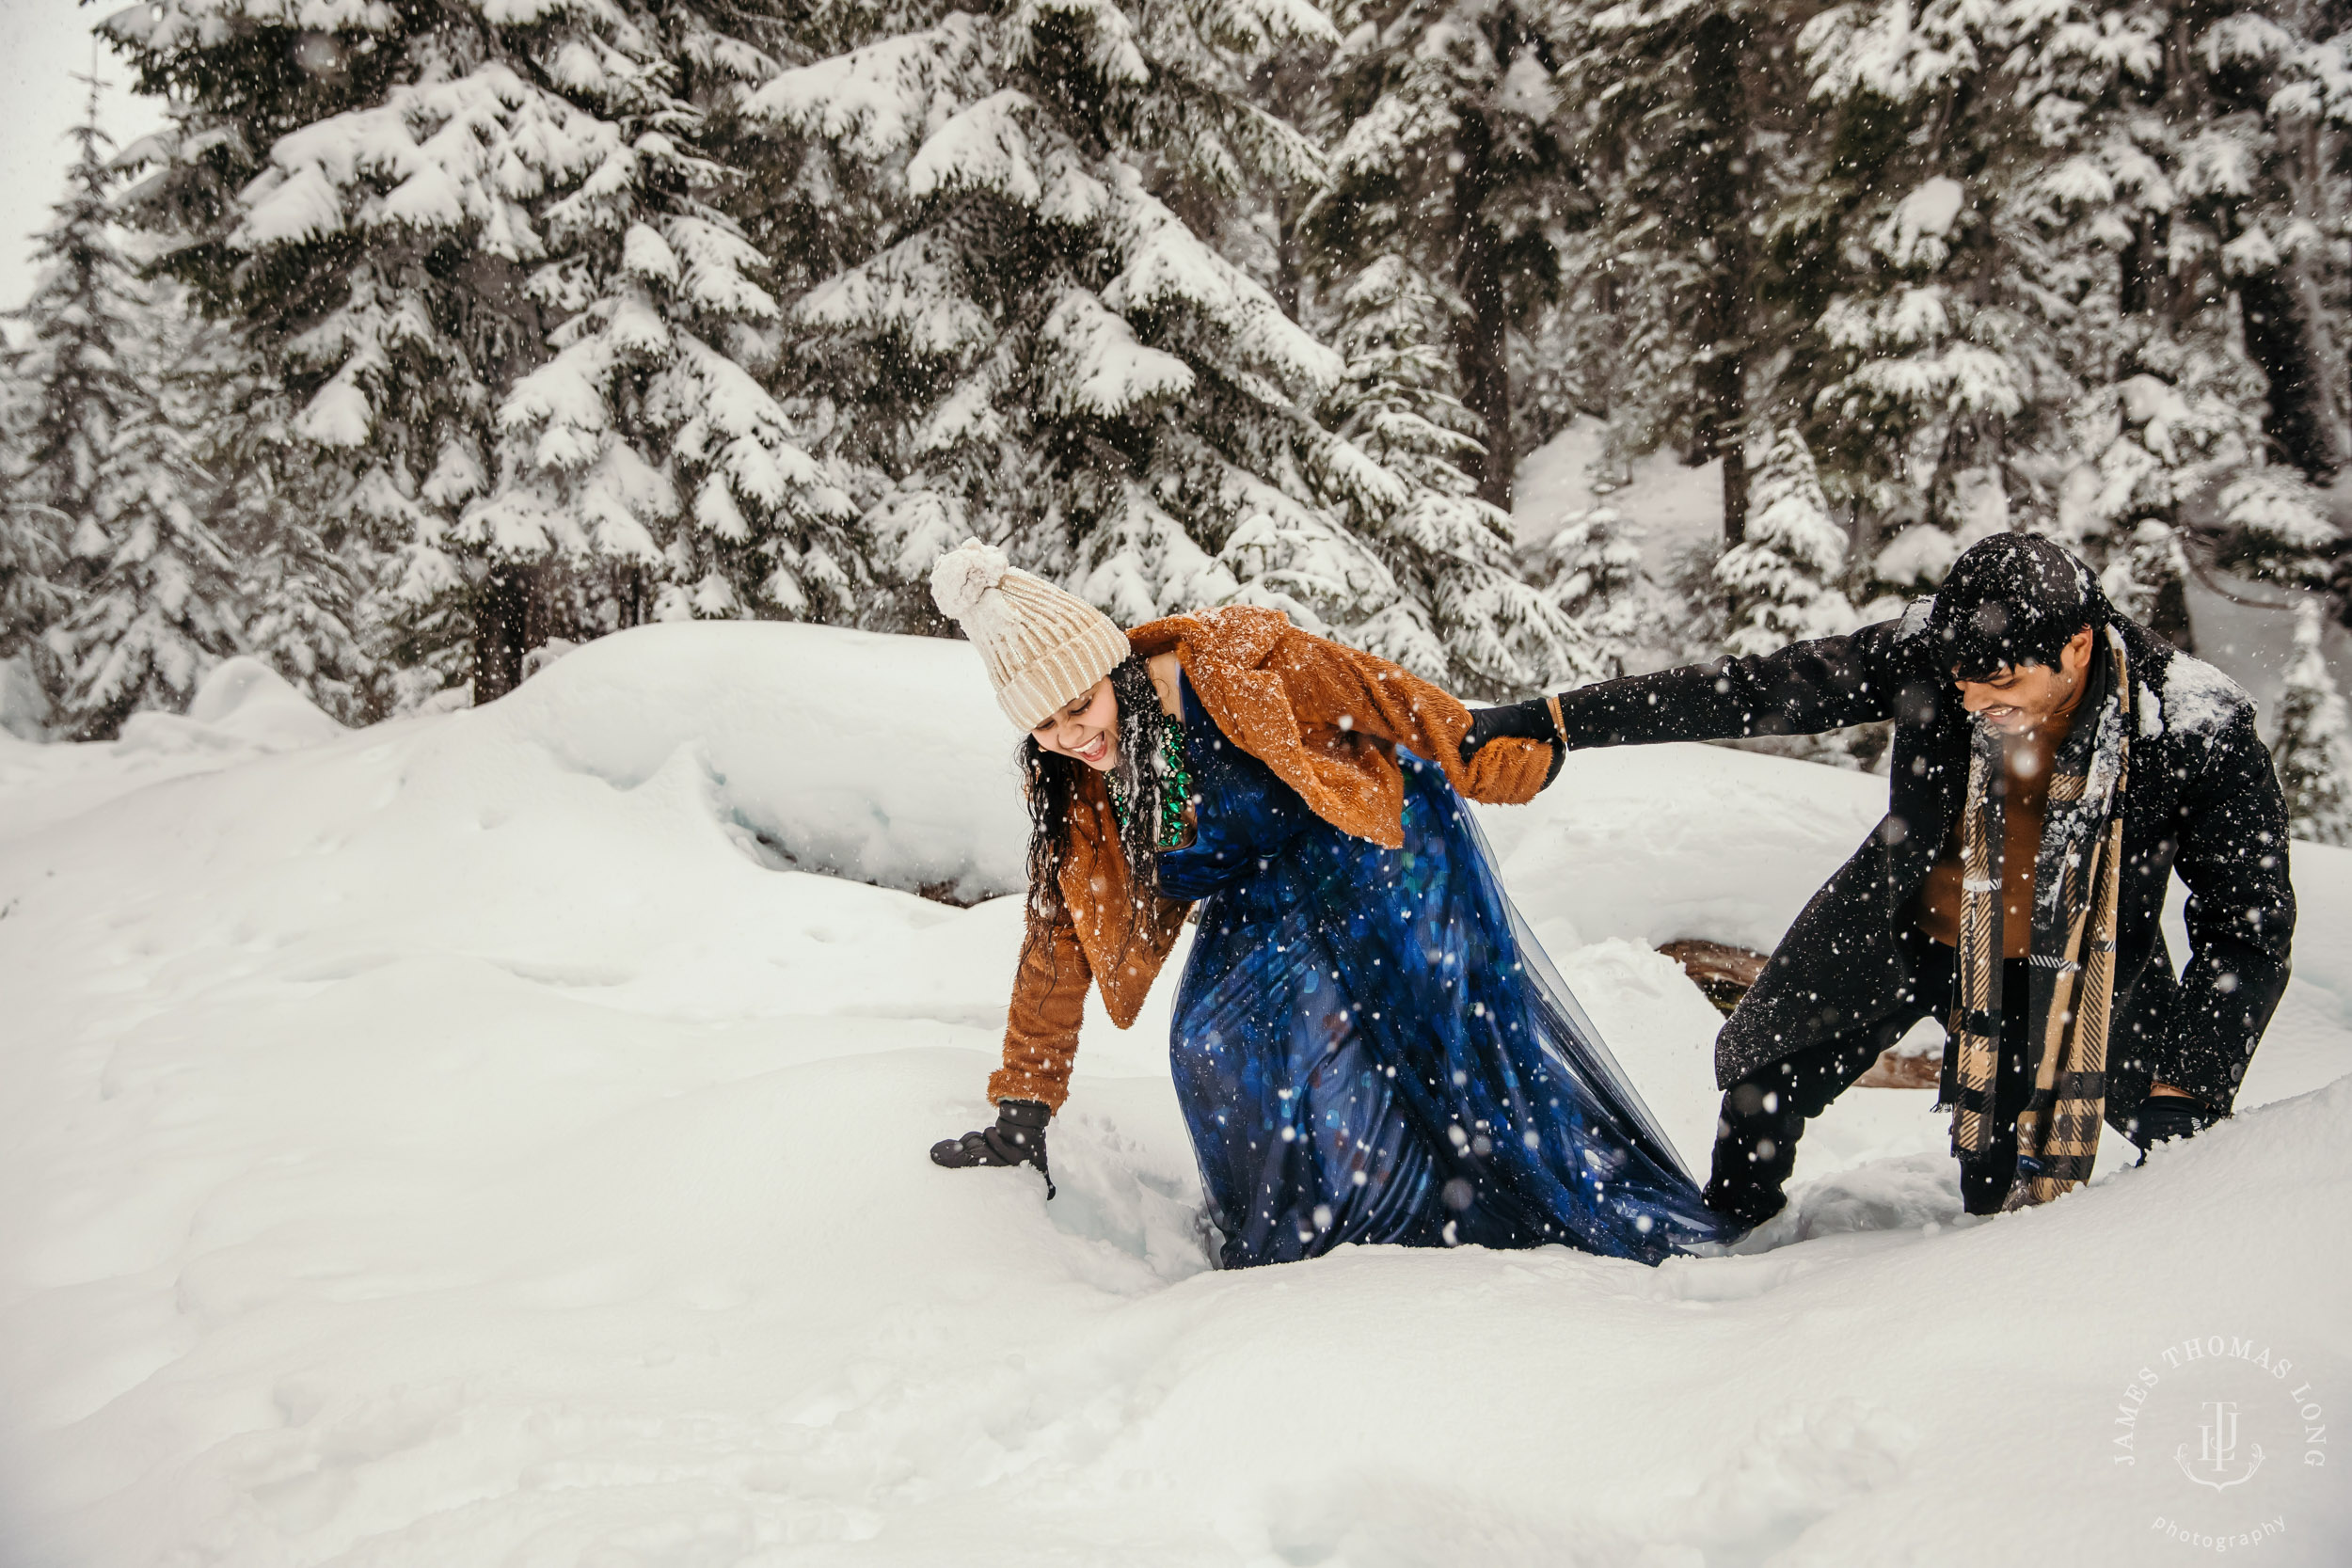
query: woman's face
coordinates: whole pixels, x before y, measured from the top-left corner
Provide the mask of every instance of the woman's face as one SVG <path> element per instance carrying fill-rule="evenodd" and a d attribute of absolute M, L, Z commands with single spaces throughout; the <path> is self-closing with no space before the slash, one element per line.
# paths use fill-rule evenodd
<path fill-rule="evenodd" d="M 1029 732 L 1044 751 L 1070 756 L 1098 770 L 1109 771 L 1116 760 L 1117 701 L 1107 676 Z"/>

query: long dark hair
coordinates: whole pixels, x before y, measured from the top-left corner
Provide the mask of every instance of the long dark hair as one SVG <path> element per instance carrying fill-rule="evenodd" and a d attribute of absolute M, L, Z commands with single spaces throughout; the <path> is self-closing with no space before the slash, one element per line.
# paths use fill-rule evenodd
<path fill-rule="evenodd" d="M 1130 806 L 1118 838 L 1128 870 L 1129 895 L 1139 910 L 1148 908 L 1155 895 L 1154 859 L 1161 813 L 1162 771 L 1156 764 L 1163 710 L 1144 660 L 1132 655 L 1108 673 L 1118 708 L 1115 773 Z M 1027 850 L 1030 910 L 1048 920 L 1067 914 L 1058 878 L 1073 847 L 1072 811 L 1086 766 L 1073 758 L 1043 749 L 1033 736 L 1024 736 L 1017 752 L 1032 829 Z"/>

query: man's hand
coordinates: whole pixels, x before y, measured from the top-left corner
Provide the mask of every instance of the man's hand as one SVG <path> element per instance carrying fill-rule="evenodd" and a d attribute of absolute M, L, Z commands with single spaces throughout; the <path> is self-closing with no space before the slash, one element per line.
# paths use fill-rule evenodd
<path fill-rule="evenodd" d="M 1546 697 L 1529 702 L 1473 710 L 1470 726 L 1460 745 L 1460 754 L 1466 768 L 1474 768 L 1478 752 L 1493 739 L 1511 738 L 1541 742 L 1549 748 L 1549 759 L 1539 788 L 1549 785 L 1556 777 L 1565 760 L 1565 749 L 1554 716 L 1553 700 Z"/>

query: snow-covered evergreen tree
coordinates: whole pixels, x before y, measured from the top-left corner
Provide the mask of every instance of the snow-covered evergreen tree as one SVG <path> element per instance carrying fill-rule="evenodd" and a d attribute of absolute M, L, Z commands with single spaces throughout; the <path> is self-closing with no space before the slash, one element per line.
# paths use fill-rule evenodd
<path fill-rule="evenodd" d="M 1321 431 L 1302 408 L 1338 379 L 1339 357 L 1287 318 L 1264 290 L 1204 244 L 1154 190 L 1182 183 L 1195 201 L 1234 193 L 1245 174 L 1302 183 L 1320 170 L 1312 150 L 1292 129 L 1246 102 L 1237 62 L 1212 39 L 1258 54 L 1329 35 L 1322 14 L 1302 6 L 1259 15 L 1222 6 L 1200 24 L 1149 31 L 1123 8 L 907 17 L 861 48 L 777 76 L 751 100 L 789 143 L 821 141 L 895 186 L 908 217 L 890 244 L 816 287 L 796 308 L 813 344 L 806 392 L 869 432 L 898 432 L 873 454 L 894 472 L 893 516 L 967 515 L 1010 546 L 1017 557 L 1131 624 L 1171 610 L 1253 596 L 1295 610 L 1315 626 L 1394 595 L 1387 572 L 1324 507 L 1321 490 L 1365 506 L 1402 499 L 1395 479 Z"/>
<path fill-rule="evenodd" d="M 96 84 L 92 83 L 88 113 L 72 134 L 75 149 L 64 198 L 36 242 L 40 271 L 33 296 L 12 318 L 26 325 L 20 345 L 0 337 L 6 370 L 5 398 L 0 398 L 0 657 L 24 657 L 53 700 L 64 677 L 43 636 L 72 605 L 73 588 L 87 580 L 87 571 L 72 558 L 75 542 L 96 551 L 103 536 L 80 531 L 89 516 L 119 431 L 152 405 L 145 387 L 121 360 L 142 304 L 136 285 L 109 230 L 106 159 L 109 143 L 96 121 Z"/>
<path fill-rule="evenodd" d="M 1457 496 L 1473 494 L 1477 483 L 1470 473 L 1482 451 L 1477 421 L 1454 392 L 1454 378 L 1443 349 L 1446 307 L 1431 280 L 1401 254 L 1384 254 L 1343 282 L 1331 305 L 1344 370 L 1323 404 L 1327 420 L 1337 431 L 1400 478 L 1422 487 Z"/>
<path fill-rule="evenodd" d="M 1132 623 L 1169 609 L 1231 599 L 1241 582 L 1216 552 L 1241 523 L 1263 516 L 1268 543 L 1298 542 L 1295 560 L 1267 561 L 1268 591 L 1340 612 L 1387 586 L 1367 551 L 1351 558 L 1337 529 L 1257 468 L 1286 467 L 1291 444 L 1316 436 L 1295 405 L 1337 379 L 1338 357 L 1284 317 L 1266 293 L 1204 245 L 1146 182 L 1146 166 L 1208 192 L 1234 190 L 1248 156 L 1270 178 L 1306 179 L 1317 168 L 1311 150 L 1284 126 L 1241 101 L 1232 67 L 1199 36 L 1148 39 L 1128 11 L 1108 6 L 1081 12 L 1020 10 L 983 19 L 957 11 L 775 79 L 753 104 L 792 137 L 831 141 L 837 155 L 897 172 L 910 218 L 893 243 L 819 285 L 797 309 L 814 339 L 864 351 L 812 389 L 902 428 L 899 515 L 912 512 L 906 488 L 943 491 L 942 510 L 987 519 L 1024 557 Z M 1268 48 L 1326 24 L 1303 8 L 1254 25 L 1237 12 L 1229 24 Z"/>
<path fill-rule="evenodd" d="M 1790 419 L 1771 383 L 1814 303 L 1779 256 L 1788 231 L 1811 220 L 1822 170 L 1806 163 L 1817 140 L 1817 112 L 1791 64 L 1795 27 L 1811 9 L 1740 0 L 1574 0 L 1552 25 L 1565 38 L 1560 96 L 1573 117 L 1592 221 L 1568 245 L 1572 291 L 1612 328 L 1578 336 L 1581 348 L 1604 361 L 1581 377 L 1587 387 L 1607 391 L 1615 438 L 1630 452 L 1672 442 L 1692 465 L 1719 464 L 1725 547 L 1741 541 L 1753 505 L 1747 485 L 1758 456 L 1747 450 L 1752 430 Z"/>
<path fill-rule="evenodd" d="M 2149 517 L 2137 522 L 2101 577 L 2103 589 L 2121 612 L 2151 628 L 2184 652 L 2195 651 L 2186 601 L 2187 562 L 2178 530 L 2159 518 Z"/>
<path fill-rule="evenodd" d="M 2330 167 L 2336 98 L 2352 79 L 2312 38 L 2321 17 L 2232 1 L 2119 11 L 2095 6 L 1886 0 L 1818 9 L 1795 35 L 1811 122 L 1782 116 L 1777 135 L 1736 150 L 1763 182 L 1748 193 L 1760 258 L 1747 263 L 1749 322 L 1766 306 L 1767 336 L 1744 341 L 1755 401 L 1774 401 L 1808 436 L 1831 495 L 1858 503 L 1867 583 L 1916 589 L 1972 536 L 1999 526 L 2048 530 L 2098 559 L 2124 557 L 2140 520 L 2201 529 L 2210 494 L 2265 460 L 2319 480 L 2341 446 L 2342 372 L 2318 303 L 2334 288 L 2322 235 L 2344 198 Z M 1701 58 L 1699 33 L 1760 40 L 1761 12 L 1727 4 L 1613 8 L 1593 20 L 1596 37 L 1650 38 Z M 1603 119 L 1710 128 L 1721 115 L 1672 112 L 1676 91 L 1707 97 L 1696 68 L 1686 89 L 1656 71 L 1656 51 L 1604 50 L 1626 102 Z M 2223 528 L 2264 564 L 2280 559 L 2258 536 L 2281 507 L 2240 490 Z M 1751 133 L 1779 98 L 1771 50 L 1738 54 L 1741 81 L 1756 81 Z M 1724 136 L 1677 155 L 1693 170 L 1724 154 Z M 1603 210 L 1630 214 L 1651 204 L 1602 192 Z M 1782 316 L 1804 325 L 1767 357 Z M 1674 246 L 1636 270 L 1664 277 Z M 1660 212 L 1644 236 L 1671 234 L 1671 215 Z M 1637 196 L 1674 165 L 1628 184 Z"/>
<path fill-rule="evenodd" d="M 28 333 L 8 366 L 22 404 L 7 477 L 8 508 L 29 536 L 51 528 L 63 546 L 73 605 L 43 632 L 42 672 L 50 681 L 56 727 L 79 738 L 107 738 L 138 708 L 184 708 L 204 671 L 238 648 L 233 580 L 226 555 L 199 512 L 210 488 L 166 394 L 182 371 L 174 352 L 185 336 L 135 276 L 113 230 L 107 140 L 96 122 L 94 84 L 90 114 L 77 129 L 68 193 L 36 244 L 44 271 L 22 314 Z"/>
<path fill-rule="evenodd" d="M 1335 302 L 1338 341 L 1346 368 L 1322 406 L 1326 423 L 1404 483 L 1408 494 L 1404 505 L 1369 512 L 1364 538 L 1399 583 L 1400 595 L 1368 621 L 1343 628 L 1348 639 L 1473 696 L 1498 698 L 1608 672 L 1603 632 L 1521 579 L 1512 562 L 1510 518 L 1472 494 L 1478 483 L 1462 467 L 1479 454 L 1478 421 L 1452 394 L 1453 372 L 1440 348 L 1445 308 L 1426 278 L 1402 255 L 1383 256 L 1348 281 Z"/>
<path fill-rule="evenodd" d="M 2160 324 L 2145 320 L 2121 323 L 2114 341 L 2132 345 L 2116 368 L 2141 367 L 2121 380 L 2090 386 L 2076 403 L 2077 450 L 2085 463 L 2074 489 L 2078 505 L 2062 511 L 2054 532 L 2072 546 L 2118 559 L 2130 549 L 2139 521 L 2152 518 L 2177 531 L 2186 525 L 2189 508 L 2246 467 L 2251 455 L 2260 381 L 2252 367 L 2230 356 L 2210 310 L 2178 335 Z M 2277 524 L 2281 515 L 2272 508 L 2249 519 Z M 2248 495 L 2275 494 L 2265 486 Z"/>
<path fill-rule="evenodd" d="M 1346 373 L 1346 360 L 1285 314 L 1265 289 L 1206 243 L 1182 213 L 1212 212 L 1255 184 L 1311 185 L 1322 163 L 1295 130 L 1250 102 L 1249 71 L 1286 51 L 1331 43 L 1328 22 L 1313 8 L 1216 1 L 1182 21 L 1121 5 L 877 19 L 878 37 L 838 56 L 783 73 L 750 97 L 803 167 L 814 143 L 894 190 L 903 219 L 882 248 L 812 289 L 794 310 L 809 344 L 793 386 L 891 479 L 867 520 L 904 571 L 918 571 L 930 542 L 969 524 L 1128 625 L 1188 607 L 1263 603 L 1472 691 L 1524 691 L 1577 673 L 1574 633 L 1508 574 L 1507 540 L 1496 515 L 1449 488 L 1397 473 L 1314 418 Z M 1396 451 L 1411 469 L 1445 454 L 1424 447 L 1435 423 Z"/>
<path fill-rule="evenodd" d="M 365 538 L 353 536 L 334 509 L 321 504 L 305 454 L 289 432 L 291 400 L 225 323 L 199 325 L 181 380 L 188 413 L 183 422 L 199 436 L 199 456 L 213 480 L 205 518 L 235 564 L 244 650 L 270 664 L 321 708 L 346 724 L 381 717 L 398 705 L 379 683 L 388 673 L 362 639 L 360 590 L 376 562 Z"/>
<path fill-rule="evenodd" d="M 1745 540 L 1724 552 L 1715 565 L 1714 579 L 1731 605 L 1725 650 L 1739 656 L 1769 654 L 1798 641 L 1850 631 L 1855 623 L 1851 605 L 1836 586 L 1846 558 L 1846 534 L 1832 515 L 1804 436 L 1792 429 L 1774 431 L 1751 481 L 1751 509 Z"/>
<path fill-rule="evenodd" d="M 2328 581 L 2335 556 L 2345 541 L 2327 515 L 2321 495 L 2301 475 L 2281 465 L 2268 465 L 2245 471 L 2221 491 L 2217 504 L 2224 531 L 2219 558 L 2223 563 L 2259 578 L 2299 587 L 2313 587 Z"/>
<path fill-rule="evenodd" d="M 132 713 L 143 708 L 183 709 L 207 670 L 238 648 L 234 568 L 196 508 L 211 483 L 187 453 L 185 436 L 157 419 L 146 416 L 118 430 L 111 461 L 94 498 L 92 519 L 77 531 L 74 553 L 91 579 L 73 609 L 48 638 L 66 674 L 57 708 L 59 728 L 82 739 L 110 738 Z"/>
<path fill-rule="evenodd" d="M 1666 641 L 1666 619 L 1644 574 L 1639 527 L 1628 521 L 1613 507 L 1601 505 L 1568 518 L 1533 555 L 1528 576 L 1555 608 L 1591 639 L 1605 678 L 1626 673 L 1629 655 L 1637 646 Z"/>
<path fill-rule="evenodd" d="M 1328 98 L 1337 135 L 1326 182 L 1306 216 L 1307 234 L 1340 276 L 1393 259 L 1447 284 L 1440 341 L 1452 344 L 1453 380 L 1475 421 L 1480 450 L 1463 454 L 1481 499 L 1507 510 L 1517 464 L 1509 338 L 1556 289 L 1560 267 L 1553 235 L 1565 214 L 1586 207 L 1559 123 L 1552 10 L 1514 0 L 1345 0 L 1334 9 L 1343 41 L 1328 68 Z"/>
<path fill-rule="evenodd" d="M 12 482 L 0 497 L 0 663 L 22 660 L 24 679 L 39 681 L 32 667 L 48 659 L 43 635 L 72 602 L 56 579 L 65 560 L 58 516 L 40 502 L 18 500 Z M 20 462 L 13 454 L 24 443 L 16 426 L 30 410 L 12 386 L 0 384 L 0 473 L 12 481 Z"/>
<path fill-rule="evenodd" d="M 2138 520 L 2153 516 L 2177 531 L 2204 527 L 2211 493 L 2220 490 L 2219 545 L 2240 568 L 2291 581 L 2310 579 L 2317 515 L 2308 481 L 2326 482 L 2344 457 L 2341 358 L 2319 310 L 2318 269 L 2329 264 L 2320 236 L 2327 89 L 2298 30 L 2321 20 L 2317 12 L 2226 1 L 2107 13 L 2078 6 L 2018 9 L 2012 34 L 2018 102 L 2029 109 L 2046 148 L 2042 188 L 2070 217 L 2085 278 L 2061 338 L 2082 391 L 2074 420 L 2095 476 L 2087 507 L 2058 529 L 2128 551 Z"/>
<path fill-rule="evenodd" d="M 2321 614 L 2317 603 L 2308 598 L 2298 605 L 2295 654 L 2285 673 L 2279 729 L 2271 747 L 2294 836 L 2325 845 L 2352 845 L 2352 716 L 2321 652 Z"/>
<path fill-rule="evenodd" d="M 548 571 L 637 567 L 653 578 L 659 615 L 853 615 L 866 568 L 850 503 L 798 442 L 791 419 L 745 367 L 780 309 L 757 279 L 764 259 L 712 200 L 724 172 L 698 150 L 705 99 L 770 69 L 691 6 L 506 6 L 473 0 L 426 8 L 362 5 L 297 20 L 275 0 L 159 0 L 109 24 L 151 90 L 172 90 L 186 103 L 176 131 L 151 148 L 159 171 L 139 195 L 150 222 L 180 232 L 171 264 L 210 304 L 243 319 L 251 343 L 302 400 L 287 429 L 332 476 L 335 523 L 391 552 L 411 641 L 463 641 L 408 650 L 455 677 L 469 664 L 477 701 L 499 695 L 516 680 Z"/>
<path fill-rule="evenodd" d="M 2343 127 L 2352 115 L 2352 34 L 2341 10 L 2331 7 L 2257 0 L 2175 0 L 2166 62 L 2169 127 L 2181 138 L 2179 185 L 2186 199 L 2175 215 L 2210 228 L 2217 261 L 2235 306 L 2238 342 L 2263 374 L 2262 437 L 2266 455 L 2316 484 L 2328 483 L 2352 458 L 2342 311 L 2329 312 L 2328 295 L 2342 289 Z M 2185 245 L 2167 234 L 2158 249 L 2169 267 L 2197 258 L 2200 236 L 2192 232 Z"/>
<path fill-rule="evenodd" d="M 2036 123 L 2023 26 L 2026 7 L 1937 0 L 1913 8 L 1884 5 L 1824 8 L 1799 34 L 1800 54 L 1815 100 L 1833 114 L 1823 186 L 1788 220 L 1789 267 L 1822 303 L 1787 389 L 1812 412 L 1806 427 L 1837 490 L 1858 501 L 1868 581 L 1893 593 L 1931 589 L 1967 543 L 2001 528 L 2051 528 L 2059 513 L 2059 478 L 2075 460 L 2069 417 L 2090 376 L 2104 373 L 2063 336 L 2103 272 L 2073 186 L 2052 180 L 2054 129 Z"/>

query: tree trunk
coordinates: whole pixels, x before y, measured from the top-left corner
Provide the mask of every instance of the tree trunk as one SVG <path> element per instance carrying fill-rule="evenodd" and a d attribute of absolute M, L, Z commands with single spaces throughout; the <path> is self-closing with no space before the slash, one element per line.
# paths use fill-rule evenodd
<path fill-rule="evenodd" d="M 477 248 L 462 261 L 457 271 L 469 297 L 462 338 L 494 387 L 493 407 L 511 388 L 547 360 L 548 325 L 542 308 L 529 287 L 530 274 L 516 260 Z M 533 571 L 527 563 L 491 559 L 485 562 L 486 574 L 471 598 L 473 700 L 477 706 L 498 699 L 520 684 L 532 609 Z M 482 433 L 485 451 L 495 451 L 495 437 L 486 430 Z"/>
<path fill-rule="evenodd" d="M 2123 256 L 2122 308 L 2126 312 L 2150 314 L 2167 335 L 2177 336 L 2201 308 L 2205 293 L 2200 276 L 2209 261 L 2204 246 L 2191 243 L 2176 249 L 2171 244 L 2169 214 L 2146 213 Z M 2184 127 L 2209 123 L 2216 114 L 2197 40 L 2212 19 L 2213 9 L 2201 0 L 2180 0 L 2171 7 L 2163 43 L 2161 112 L 2168 124 Z M 2118 367 L 2119 375 L 2137 373 L 2145 367 L 2127 363 Z"/>
<path fill-rule="evenodd" d="M 2278 454 L 2316 483 L 2327 484 L 2343 466 L 2345 437 L 2330 396 L 2323 306 L 2308 270 L 2299 260 L 2236 280 L 2248 355 L 2264 370 L 2268 385 L 2264 428 Z"/>
<path fill-rule="evenodd" d="M 1462 162 L 1455 173 L 1453 195 L 1456 288 L 1467 310 L 1454 325 L 1455 356 L 1466 407 L 1479 420 L 1486 448 L 1478 473 L 1478 498 L 1507 512 L 1512 504 L 1516 462 L 1507 362 L 1508 322 L 1498 236 L 1484 213 L 1492 180 L 1490 126 L 1471 105 L 1458 105 L 1456 149 Z"/>
<path fill-rule="evenodd" d="M 1286 195 L 1277 193 L 1273 201 L 1276 225 L 1276 273 L 1273 293 L 1279 306 L 1290 320 L 1299 321 L 1302 286 L 1305 270 L 1304 247 L 1298 219 L 1304 204 L 1292 202 Z"/>
<path fill-rule="evenodd" d="M 473 600 L 473 701 L 478 706 L 513 690 L 521 681 L 530 588 L 528 568 L 518 562 L 494 562 Z"/>
<path fill-rule="evenodd" d="M 2317 484 L 2332 481 L 2352 449 L 2341 400 L 2344 367 L 2307 252 L 2237 283 L 2248 354 L 2264 369 L 2268 384 L 2265 430 L 2278 454 Z M 2277 126 L 2277 152 L 2271 166 L 2294 215 L 2330 232 L 2328 200 L 2321 178 L 2322 151 L 2317 122 Z"/>
<path fill-rule="evenodd" d="M 1708 268 L 1696 324 L 1702 356 L 1694 371 L 1697 397 L 1692 462 L 1721 461 L 1724 546 L 1738 546 L 1744 538 L 1749 486 L 1744 456 L 1746 316 L 1751 288 L 1752 253 L 1744 192 L 1749 166 L 1750 124 L 1740 68 L 1748 40 L 1744 21 L 1720 8 L 1699 24 L 1692 53 L 1692 105 L 1703 135 L 1693 166 L 1693 218 L 1702 241 L 1702 257 Z"/>
<path fill-rule="evenodd" d="M 2136 223 L 2133 236 L 2121 254 L 2121 309 L 2125 315 L 2166 314 L 2170 307 L 2169 245 L 2169 214 L 2147 212 Z"/>
<path fill-rule="evenodd" d="M 1744 541 L 1750 487 L 1744 442 L 1739 427 L 1733 426 L 1726 436 L 1719 434 L 1714 450 L 1722 464 L 1721 485 L 1725 549 L 1736 546 Z"/>
<path fill-rule="evenodd" d="M 1278 305 L 1291 321 L 1299 321 L 1305 283 L 1310 270 L 1310 252 L 1301 219 L 1311 199 L 1311 192 L 1295 192 L 1277 181 L 1264 192 L 1272 216 L 1275 272 L 1271 291 Z M 1251 98 L 1263 108 L 1278 116 L 1294 117 L 1323 79 L 1319 57 L 1284 53 L 1260 65 L 1250 78 Z"/>
<path fill-rule="evenodd" d="M 2185 655 L 2196 652 L 2184 578 L 2176 576 L 2168 578 L 2160 585 L 2149 610 L 2147 627 Z"/>
<path fill-rule="evenodd" d="M 621 609 L 621 624 L 624 628 L 632 627 L 644 624 L 647 594 L 646 571 L 643 564 L 632 562 L 622 569 L 618 596 Z"/>

